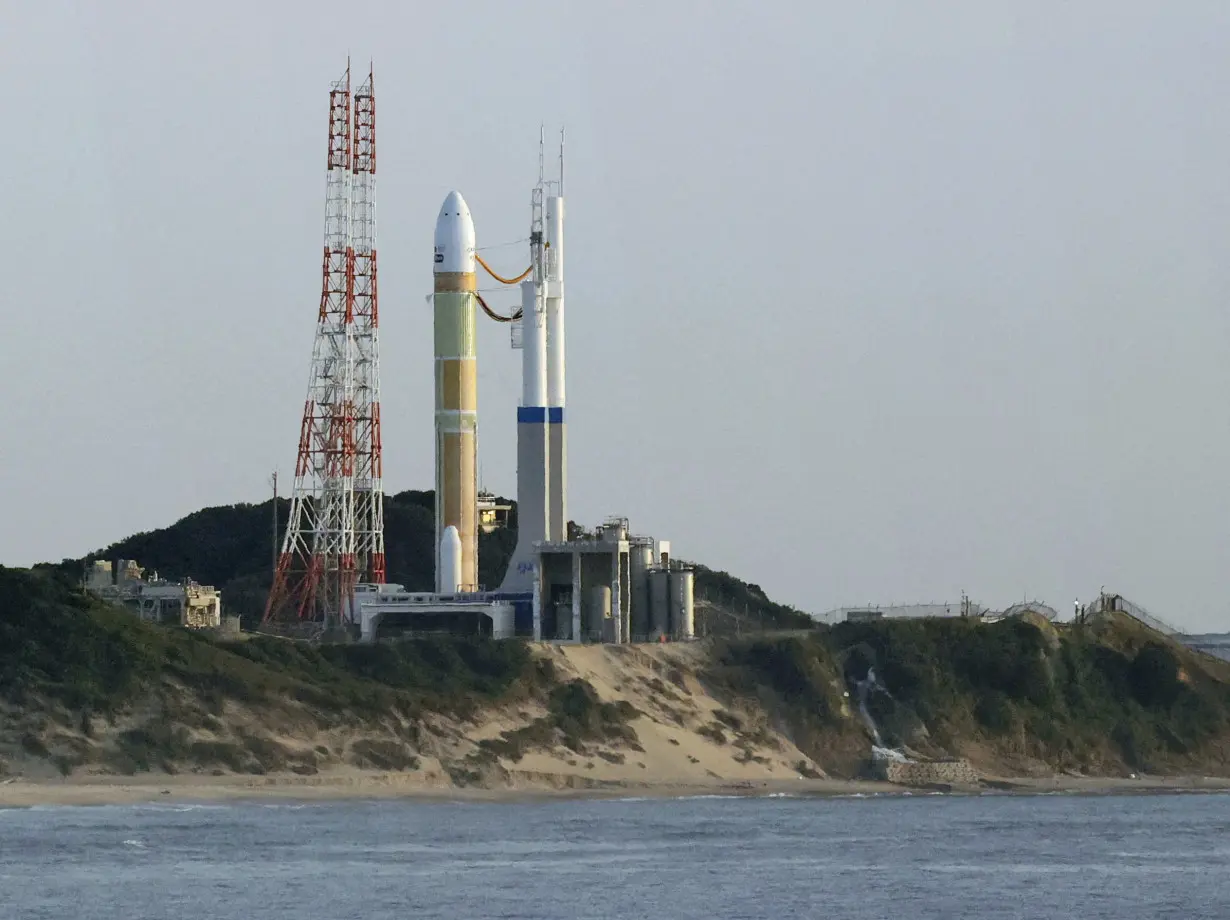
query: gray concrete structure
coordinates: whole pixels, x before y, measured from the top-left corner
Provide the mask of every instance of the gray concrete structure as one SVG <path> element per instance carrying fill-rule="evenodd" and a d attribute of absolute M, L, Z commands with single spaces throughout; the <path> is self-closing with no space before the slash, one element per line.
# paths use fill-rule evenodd
<path fill-rule="evenodd" d="M 626 540 L 591 539 L 559 542 L 542 542 L 536 547 L 538 555 L 536 595 L 534 614 L 534 635 L 536 639 L 600 642 L 625 642 L 630 633 L 631 600 L 629 546 Z M 606 609 L 595 609 L 600 602 Z M 605 588 L 607 592 L 594 592 L 599 588 Z"/>
<path fill-rule="evenodd" d="M 86 570 L 83 583 L 87 590 L 109 602 L 125 606 L 145 621 L 198 629 L 218 629 L 222 623 L 221 592 L 212 586 L 199 584 L 190 579 L 171 581 L 160 578 L 156 571 L 149 574 L 133 560 L 120 559 L 113 565 L 110 561 L 99 560 Z"/>
<path fill-rule="evenodd" d="M 623 643 L 651 641 L 667 638 L 692 639 L 694 611 L 692 570 L 678 566 L 673 570 L 660 566 L 669 566 L 669 542 L 629 534 L 627 519 L 611 518 L 592 534 L 580 534 L 576 540 L 537 542 L 533 572 L 533 635 L 538 640 Z M 672 629 L 672 605 L 677 607 L 678 630 Z M 674 603 L 671 589 L 673 576 L 676 580 Z"/>

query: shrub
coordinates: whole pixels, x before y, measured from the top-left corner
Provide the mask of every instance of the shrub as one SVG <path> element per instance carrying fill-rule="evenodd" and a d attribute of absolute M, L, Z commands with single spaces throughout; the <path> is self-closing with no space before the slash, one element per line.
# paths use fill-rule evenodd
<path fill-rule="evenodd" d="M 1171 649 L 1156 643 L 1148 643 L 1137 653 L 1128 670 L 1128 679 L 1134 696 L 1144 706 L 1157 706 L 1168 707 L 1176 701 L 1184 688 L 1179 678 L 1180 665 L 1176 656 Z"/>

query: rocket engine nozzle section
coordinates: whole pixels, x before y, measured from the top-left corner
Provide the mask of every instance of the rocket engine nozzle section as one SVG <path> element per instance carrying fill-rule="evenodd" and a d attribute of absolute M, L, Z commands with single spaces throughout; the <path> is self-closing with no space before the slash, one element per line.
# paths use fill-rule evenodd
<path fill-rule="evenodd" d="M 439 593 L 477 590 L 477 473 L 476 450 L 477 418 L 475 230 L 465 199 L 455 190 L 446 197 L 436 222 L 433 265 L 434 281 L 435 420 L 436 438 L 436 586 Z M 447 529 L 455 528 L 460 544 L 460 575 L 453 585 L 455 572 L 447 571 L 442 547 Z"/>

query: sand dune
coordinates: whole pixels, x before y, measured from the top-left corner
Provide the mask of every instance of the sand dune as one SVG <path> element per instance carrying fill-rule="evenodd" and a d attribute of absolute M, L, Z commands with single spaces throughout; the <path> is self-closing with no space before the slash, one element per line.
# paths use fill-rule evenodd
<path fill-rule="evenodd" d="M 305 800 L 400 797 L 428 800 L 496 800 L 550 796 L 818 795 L 905 794 L 902 785 L 828 778 L 772 723 L 762 707 L 743 708 L 703 682 L 707 650 L 696 644 L 646 646 L 538 646 L 536 652 L 552 661 L 561 681 L 583 680 L 602 703 L 623 705 L 627 718 L 610 737 L 568 738 L 550 724 L 545 704 L 529 702 L 483 713 L 469 721 L 435 715 L 421 726 L 412 769 L 379 770 L 354 766 L 352 751 L 400 737 L 395 725 L 378 738 L 373 727 L 318 729 L 307 711 L 289 710 L 279 722 L 255 712 L 228 712 L 226 722 L 257 733 L 286 751 L 329 751 L 314 772 L 247 774 L 184 765 L 175 772 L 117 776 L 79 770 L 69 777 L 52 776 L 45 767 L 0 779 L 0 807 L 234 800 L 265 798 Z M 1230 789 L 1230 781 L 1221 779 L 1147 777 L 1103 779 L 1070 776 L 1015 779 L 986 775 L 983 783 L 949 790 L 966 793 L 1207 791 Z M 550 730 L 529 733 L 527 741 L 509 744 L 537 724 Z"/>

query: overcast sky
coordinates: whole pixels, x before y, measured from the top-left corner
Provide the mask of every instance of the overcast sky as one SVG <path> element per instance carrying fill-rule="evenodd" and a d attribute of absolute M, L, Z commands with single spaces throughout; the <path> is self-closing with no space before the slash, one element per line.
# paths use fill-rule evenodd
<path fill-rule="evenodd" d="M 359 72 L 375 58 L 378 114 L 382 390 L 387 491 L 433 487 L 430 251 L 435 214 L 451 187 L 467 196 L 482 247 L 526 236 L 539 124 L 567 126 L 570 515 L 584 524 L 626 514 L 634 530 L 672 539 L 675 553 L 759 583 L 774 597 L 816 612 L 847 604 L 973 599 L 997 608 L 1034 596 L 1065 612 L 1105 584 L 1183 628 L 1230 629 L 1230 310 L 1230 2 L 1040 2 L 729 2 L 145 3 L 12 2 L 0 23 L 3 333 L 0 337 L 0 560 L 10 565 L 80 555 L 134 532 L 165 526 L 201 506 L 266 500 L 271 470 L 290 480 L 319 296 L 327 90 L 352 54 Z M 519 362 L 503 328 L 485 322 L 480 339 L 480 460 L 485 487 L 513 495 Z M 527 257 L 521 245 L 489 252 L 497 268 L 519 272 Z"/>

